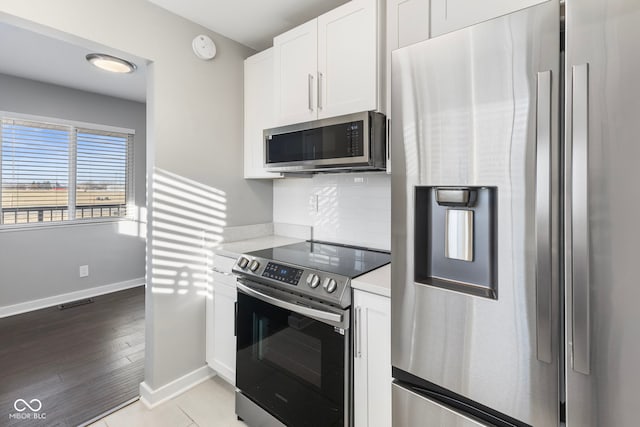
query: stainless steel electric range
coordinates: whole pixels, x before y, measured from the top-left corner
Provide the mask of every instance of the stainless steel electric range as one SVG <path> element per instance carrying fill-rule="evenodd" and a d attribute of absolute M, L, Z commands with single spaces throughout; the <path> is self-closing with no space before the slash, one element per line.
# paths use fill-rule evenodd
<path fill-rule="evenodd" d="M 237 348 L 236 385 L 236 414 L 250 426 L 347 426 L 352 424 L 352 351 L 350 306 L 352 302 L 350 280 L 391 262 L 389 252 L 325 242 L 307 241 L 299 243 L 252 252 L 240 256 L 232 270 L 238 277 L 238 293 L 236 321 Z"/>

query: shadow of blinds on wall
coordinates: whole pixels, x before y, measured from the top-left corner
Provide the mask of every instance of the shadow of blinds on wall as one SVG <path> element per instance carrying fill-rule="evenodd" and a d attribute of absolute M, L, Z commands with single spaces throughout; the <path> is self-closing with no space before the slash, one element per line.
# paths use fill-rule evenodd
<path fill-rule="evenodd" d="M 133 167 L 132 150 L 133 138 L 132 134 L 76 126 L 38 121 L 2 117 L 0 137 L 1 208 L 0 225 L 15 225 L 37 223 L 50 223 L 97 218 L 128 217 L 127 206 L 133 202 L 132 187 Z"/>

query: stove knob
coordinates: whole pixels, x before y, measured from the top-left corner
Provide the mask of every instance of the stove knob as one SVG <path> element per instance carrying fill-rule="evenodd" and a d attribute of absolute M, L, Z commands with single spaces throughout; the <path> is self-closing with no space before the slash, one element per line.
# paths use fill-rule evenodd
<path fill-rule="evenodd" d="M 314 274 L 309 274 L 307 277 L 306 282 L 311 288 L 315 288 L 319 285 L 320 281 L 320 279 L 318 275 Z"/>
<path fill-rule="evenodd" d="M 336 289 L 337 288 L 337 284 L 335 280 L 333 279 L 327 279 L 323 285 L 324 289 L 329 293 L 333 293 Z"/>
<path fill-rule="evenodd" d="M 249 263 L 249 261 L 248 259 L 244 257 L 240 257 L 238 261 L 238 266 L 243 269 L 245 269 Z"/>
<path fill-rule="evenodd" d="M 250 262 L 249 269 L 253 272 L 254 272 L 259 268 L 260 264 L 258 261 L 254 260 Z"/>

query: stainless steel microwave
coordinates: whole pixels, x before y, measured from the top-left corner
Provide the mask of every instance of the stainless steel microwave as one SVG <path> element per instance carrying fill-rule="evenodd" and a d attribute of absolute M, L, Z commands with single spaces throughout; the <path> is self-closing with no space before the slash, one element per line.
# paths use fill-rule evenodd
<path fill-rule="evenodd" d="M 383 114 L 370 111 L 264 130 L 264 165 L 267 170 L 277 172 L 313 172 L 381 170 L 386 169 L 386 119 Z"/>

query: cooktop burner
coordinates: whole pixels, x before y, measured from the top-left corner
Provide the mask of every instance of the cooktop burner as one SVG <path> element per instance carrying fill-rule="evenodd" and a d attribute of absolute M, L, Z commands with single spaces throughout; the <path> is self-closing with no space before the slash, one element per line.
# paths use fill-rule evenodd
<path fill-rule="evenodd" d="M 389 263 L 391 259 L 388 252 L 326 242 L 307 241 L 298 243 L 251 252 L 247 254 L 252 256 L 296 265 L 348 277 L 352 279 Z"/>

